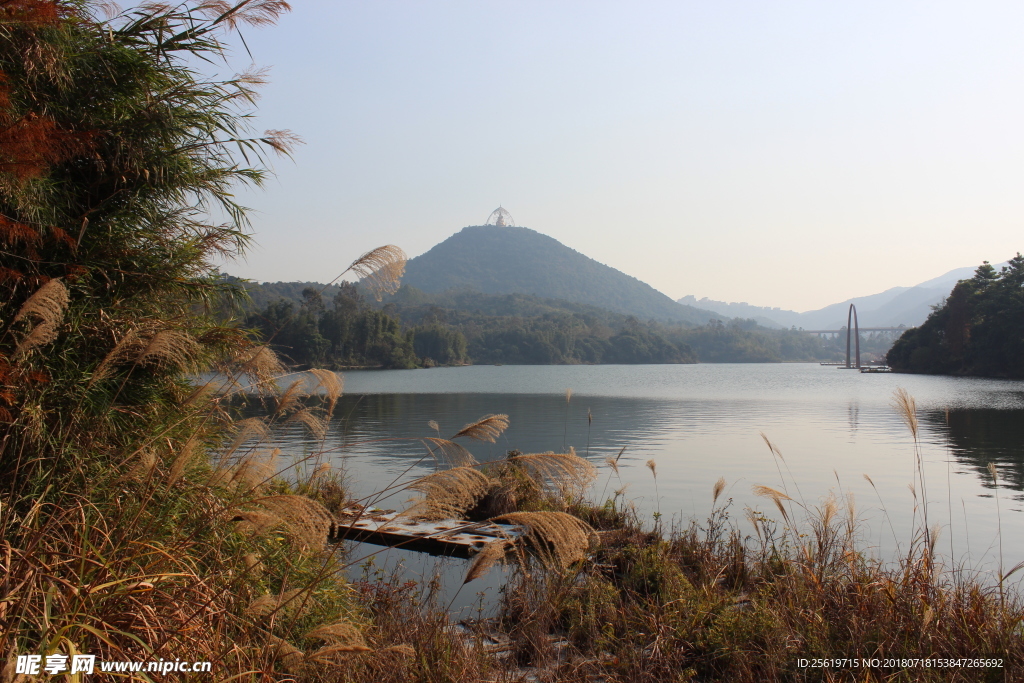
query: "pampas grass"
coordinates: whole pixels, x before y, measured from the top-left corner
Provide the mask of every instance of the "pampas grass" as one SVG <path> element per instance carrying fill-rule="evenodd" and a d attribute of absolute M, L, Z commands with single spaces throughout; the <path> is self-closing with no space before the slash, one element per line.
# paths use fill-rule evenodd
<path fill-rule="evenodd" d="M 381 301 L 384 294 L 394 294 L 398 289 L 401 277 L 404 273 L 407 257 L 403 250 L 393 245 L 384 245 L 364 254 L 354 261 L 347 270 L 357 274 L 369 286 L 377 301 Z"/>
<path fill-rule="evenodd" d="M 299 422 L 306 426 L 309 431 L 318 441 L 322 441 L 326 437 L 327 431 L 327 423 L 315 415 L 311 409 L 305 408 L 293 412 L 285 422 Z"/>
<path fill-rule="evenodd" d="M 498 436 L 500 436 L 509 425 L 509 420 L 508 415 L 502 414 L 487 415 L 472 423 L 466 425 L 454 435 L 450 438 L 453 440 L 462 437 L 467 437 L 482 442 L 495 443 Z"/>
<path fill-rule="evenodd" d="M 468 583 L 482 576 L 495 564 L 504 559 L 510 546 L 511 541 L 504 539 L 500 539 L 486 544 L 479 551 L 475 556 L 466 573 L 463 584 Z"/>
<path fill-rule="evenodd" d="M 185 331 L 171 329 L 163 329 L 152 334 L 141 349 L 134 360 L 137 364 L 184 371 L 192 367 L 201 349 L 200 345 Z"/>
<path fill-rule="evenodd" d="M 507 458 L 505 462 L 524 469 L 530 474 L 531 478 L 541 486 L 553 490 L 564 497 L 568 497 L 581 494 L 596 476 L 596 469 L 588 462 L 571 451 L 567 453 L 548 453 L 519 455 Z"/>
<path fill-rule="evenodd" d="M 363 634 L 358 627 L 347 621 L 338 621 L 316 627 L 307 633 L 305 637 L 323 640 L 329 645 L 311 656 L 318 657 L 340 652 L 352 652 L 369 651 L 373 649 L 367 646 Z"/>
<path fill-rule="evenodd" d="M 343 392 L 344 382 L 343 376 L 338 373 L 332 371 L 315 368 L 312 368 L 308 371 L 317 379 L 317 384 L 311 389 L 314 391 L 319 388 L 323 388 L 328 400 L 328 407 L 326 412 L 328 421 L 332 415 L 338 400 Z"/>
<path fill-rule="evenodd" d="M 405 488 L 424 494 L 424 498 L 403 513 L 405 516 L 422 519 L 440 520 L 459 517 L 480 500 L 494 485 L 494 481 L 478 470 L 471 467 L 458 467 L 431 474 L 416 480 Z"/>
<path fill-rule="evenodd" d="M 576 562 L 586 559 L 589 553 L 599 542 L 597 534 L 592 527 L 578 518 L 567 513 L 550 511 L 518 512 L 503 515 L 487 520 L 493 523 L 507 523 L 522 527 L 526 530 L 518 542 L 525 543 L 534 553 L 546 568 L 554 570 L 564 570 Z"/>
<path fill-rule="evenodd" d="M 717 500 L 723 491 L 727 483 L 724 477 L 720 477 L 716 482 L 713 488 L 713 506 L 717 501 Z"/>
<path fill-rule="evenodd" d="M 276 636 L 272 635 L 268 637 L 268 652 L 273 660 L 281 661 L 289 671 L 297 671 L 301 666 L 305 658 L 304 654 L 301 650 L 285 640 Z"/>
<path fill-rule="evenodd" d="M 304 592 L 304 589 L 298 588 L 285 591 L 278 595 L 265 594 L 252 601 L 246 609 L 246 613 L 253 616 L 264 616 L 281 611 L 289 611 L 295 609 L 298 605 L 296 598 Z"/>
<path fill-rule="evenodd" d="M 477 464 L 476 460 L 466 448 L 451 440 L 434 437 L 425 437 L 421 440 L 427 448 L 433 458 L 441 464 L 457 467 L 467 467 Z"/>
<path fill-rule="evenodd" d="M 185 470 L 195 459 L 200 452 L 199 445 L 199 440 L 197 436 L 193 435 L 181 446 L 170 467 L 167 477 L 167 485 L 172 486 L 178 481 Z"/>
<path fill-rule="evenodd" d="M 254 503 L 281 518 L 296 548 L 303 553 L 317 551 L 324 547 L 336 520 L 329 510 L 320 503 L 308 497 L 299 495 L 279 495 L 257 499 Z"/>
<path fill-rule="evenodd" d="M 35 348 L 53 341 L 57 335 L 58 327 L 62 322 L 69 303 L 69 296 L 66 287 L 58 277 L 47 282 L 28 298 L 13 318 L 13 323 L 31 319 L 35 321 L 35 325 L 18 343 L 12 355 L 14 359 L 22 358 Z"/>

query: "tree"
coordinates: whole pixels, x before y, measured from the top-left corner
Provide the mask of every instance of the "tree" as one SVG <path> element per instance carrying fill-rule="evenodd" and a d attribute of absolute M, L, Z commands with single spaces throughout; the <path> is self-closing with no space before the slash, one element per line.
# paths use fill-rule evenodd
<path fill-rule="evenodd" d="M 898 339 L 887 356 L 889 364 L 898 371 L 937 374 L 977 375 L 999 377 L 1024 377 L 1024 258 L 1018 253 L 999 273 L 986 261 L 979 267 L 972 278 L 960 281 L 943 304 L 935 309 L 922 326 L 907 331 Z"/>
<path fill-rule="evenodd" d="M 241 331 L 216 325 L 205 313 L 219 296 L 231 296 L 232 286 L 217 281 L 213 259 L 240 254 L 248 240 L 245 209 L 233 200 L 234 184 L 261 184 L 264 151 L 286 152 L 295 139 L 284 131 L 252 136 L 246 119 L 262 74 L 249 72 L 226 80 L 207 79 L 189 64 L 224 56 L 220 35 L 239 26 L 268 24 L 289 8 L 282 0 L 249 0 L 170 6 L 151 4 L 105 19 L 99 3 L 84 0 L 5 0 L 0 3 L 0 321 L 1 468 L 8 474 L 28 461 L 45 470 L 76 456 L 79 447 L 113 454 L 169 418 L 188 388 L 181 375 L 247 343 Z M 212 208 L 227 216 L 222 223 L 209 218 Z M 171 446 L 177 433 L 173 428 L 165 434 Z"/>

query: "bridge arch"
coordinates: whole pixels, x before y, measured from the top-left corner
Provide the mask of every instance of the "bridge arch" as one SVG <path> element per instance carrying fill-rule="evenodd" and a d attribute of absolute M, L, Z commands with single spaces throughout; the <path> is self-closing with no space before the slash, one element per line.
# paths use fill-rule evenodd
<path fill-rule="evenodd" d="M 859 327 L 855 305 L 851 303 L 848 312 L 847 332 L 846 353 L 846 363 L 845 367 L 849 369 L 852 367 L 861 368 L 859 341 Z M 855 336 L 856 366 L 851 366 L 851 334 Z"/>

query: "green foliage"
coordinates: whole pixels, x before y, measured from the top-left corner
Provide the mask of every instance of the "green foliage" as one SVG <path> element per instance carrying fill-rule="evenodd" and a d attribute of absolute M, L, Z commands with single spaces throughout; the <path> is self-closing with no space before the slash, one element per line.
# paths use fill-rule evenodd
<path fill-rule="evenodd" d="M 410 368 L 419 365 L 415 346 L 416 330 L 403 331 L 399 321 L 385 312 L 371 308 L 357 288 L 349 283 L 342 283 L 331 307 L 325 307 L 317 288 L 306 288 L 303 292 L 304 301 L 299 307 L 284 299 L 278 299 L 259 312 L 248 316 L 245 323 L 299 365 L 337 368 L 359 366 L 394 368 Z M 443 355 L 446 360 L 434 359 L 440 362 L 458 362 L 464 354 L 465 341 L 445 331 L 428 328 L 422 331 L 424 339 L 420 348 Z"/>
<path fill-rule="evenodd" d="M 945 374 L 1019 378 L 1024 377 L 1024 258 L 1018 253 L 999 273 L 986 261 L 978 268 L 973 278 L 959 282 L 944 303 L 934 310 L 922 326 L 906 331 L 888 352 L 888 364 L 898 371 L 931 374 Z"/>
<path fill-rule="evenodd" d="M 475 363 L 492 364 L 650 364 L 708 362 L 766 362 L 835 360 L 842 357 L 844 339 L 824 339 L 796 330 L 770 330 L 751 320 L 711 321 L 704 325 L 665 324 L 621 314 L 590 305 L 523 294 L 483 294 L 462 288 L 431 294 L 406 285 L 380 305 L 363 299 L 360 287 L 346 284 L 337 287 L 332 310 L 303 299 L 296 282 L 246 286 L 255 301 L 278 297 L 246 321 L 298 363 L 307 365 L 401 367 L 420 365 Z M 885 350 L 888 341 L 865 336 L 861 344 L 865 352 Z M 373 342 L 358 337 L 357 330 L 382 330 L 382 337 Z M 371 318 L 376 309 L 384 317 L 361 328 L 357 321 Z M 397 365 L 390 360 L 394 348 L 399 348 Z M 304 288 L 311 295 L 323 285 Z M 412 347 L 403 345 L 411 334 Z"/>
<path fill-rule="evenodd" d="M 247 117 L 259 76 L 245 75 L 225 80 L 209 80 L 188 65 L 192 59 L 215 59 L 223 53 L 216 35 L 239 22 L 256 24 L 272 20 L 285 7 L 278 3 L 140 7 L 104 22 L 96 2 L 23 2 L 0 6 L 0 118 L 16 141 L 4 146 L 0 177 L 0 373 L 2 413 L 0 466 L 14 479 L 34 473 L 101 467 L 99 454 L 117 461 L 136 449 L 143 434 L 162 439 L 171 451 L 192 434 L 193 422 L 181 416 L 178 404 L 190 390 L 182 376 L 247 343 L 240 331 L 219 326 L 203 312 L 233 289 L 215 279 L 214 260 L 239 253 L 247 243 L 245 212 L 232 198 L 235 183 L 259 184 L 264 176 L 260 168 L 240 163 L 243 158 L 258 162 L 264 149 L 285 150 L 287 134 L 247 135 Z M 37 316 L 18 320 L 17 312 L 40 287 L 57 279 L 69 290 L 66 312 L 52 307 L 48 321 Z M 46 324 L 46 343 L 20 354 L 17 347 Z M 47 122 L 30 135 L 25 122 Z M 225 219 L 213 221 L 209 211 L 216 210 Z"/>

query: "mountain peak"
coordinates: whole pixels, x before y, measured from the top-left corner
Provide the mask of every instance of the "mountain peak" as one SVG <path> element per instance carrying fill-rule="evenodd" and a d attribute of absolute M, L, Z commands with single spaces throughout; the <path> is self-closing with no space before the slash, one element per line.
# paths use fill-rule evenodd
<path fill-rule="evenodd" d="M 488 225 L 467 227 L 408 262 L 403 283 L 428 292 L 438 292 L 455 288 L 467 288 L 487 294 L 530 294 L 542 297 L 592 305 L 639 318 L 706 323 L 714 314 L 674 302 L 671 298 L 636 278 L 596 261 L 548 236 L 526 227 L 511 225 L 511 216 L 500 206 L 488 220 Z"/>

